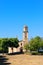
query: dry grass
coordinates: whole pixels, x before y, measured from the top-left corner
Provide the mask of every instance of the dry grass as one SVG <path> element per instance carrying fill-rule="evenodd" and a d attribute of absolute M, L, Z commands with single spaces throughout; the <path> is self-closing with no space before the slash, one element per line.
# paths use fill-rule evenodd
<path fill-rule="evenodd" d="M 11 55 L 13 56 L 9 55 L 5 56 L 9 59 L 8 62 L 12 63 L 9 65 L 43 65 L 43 56 L 39 55 L 41 56 L 35 55 L 30 55 L 23 54 L 19 55 Z"/>

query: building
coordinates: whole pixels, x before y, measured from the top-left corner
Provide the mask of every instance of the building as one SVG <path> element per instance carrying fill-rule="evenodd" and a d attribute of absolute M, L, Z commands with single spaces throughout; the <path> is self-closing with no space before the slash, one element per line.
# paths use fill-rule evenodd
<path fill-rule="evenodd" d="M 26 43 L 28 43 L 28 26 L 24 26 L 23 31 L 23 40 L 19 41 L 19 47 L 17 48 L 13 48 L 13 52 L 20 52 L 21 51 L 22 53 L 22 49 L 24 52 L 24 49 L 23 48 Z M 8 48 L 8 53 L 12 53 L 11 47 Z"/>

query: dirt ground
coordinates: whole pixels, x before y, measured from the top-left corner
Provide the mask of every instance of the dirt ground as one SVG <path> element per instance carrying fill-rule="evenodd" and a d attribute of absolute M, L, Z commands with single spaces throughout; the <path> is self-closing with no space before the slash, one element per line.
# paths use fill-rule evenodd
<path fill-rule="evenodd" d="M 22 54 L 18 55 L 8 55 L 5 57 L 9 59 L 8 60 L 7 62 L 12 64 L 9 65 L 43 65 L 43 55 L 38 55 L 40 56 L 36 55 L 31 55 Z"/>

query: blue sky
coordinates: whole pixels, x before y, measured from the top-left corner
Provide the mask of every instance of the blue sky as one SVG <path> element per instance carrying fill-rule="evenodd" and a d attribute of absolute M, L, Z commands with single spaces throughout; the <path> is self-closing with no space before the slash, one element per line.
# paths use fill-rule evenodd
<path fill-rule="evenodd" d="M 23 29 L 24 25 L 27 25 L 28 26 L 29 34 L 28 36 L 30 40 L 31 36 L 32 37 L 38 36 L 43 37 L 43 0 L 0 0 L 0 38 L 7 37 L 18 37 L 20 41 L 22 38 Z"/>

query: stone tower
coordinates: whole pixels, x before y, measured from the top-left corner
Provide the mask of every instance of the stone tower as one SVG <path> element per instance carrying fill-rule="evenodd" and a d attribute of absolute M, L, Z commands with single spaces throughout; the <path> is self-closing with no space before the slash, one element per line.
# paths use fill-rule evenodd
<path fill-rule="evenodd" d="M 28 43 L 28 27 L 26 26 L 24 26 L 23 31 L 23 39 L 24 43 Z"/>

